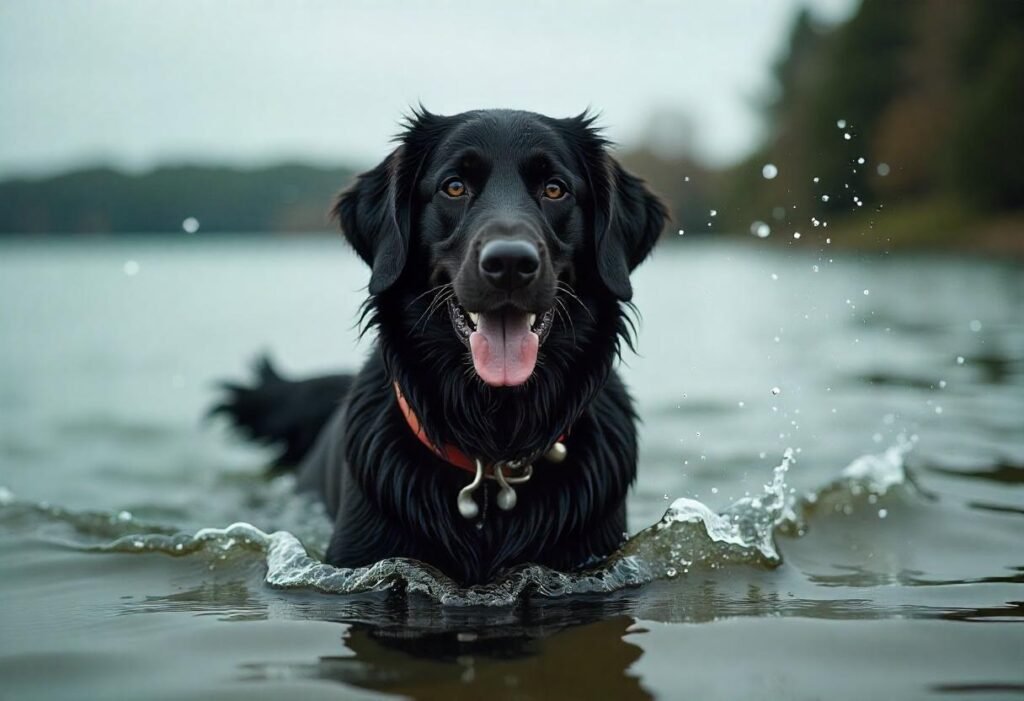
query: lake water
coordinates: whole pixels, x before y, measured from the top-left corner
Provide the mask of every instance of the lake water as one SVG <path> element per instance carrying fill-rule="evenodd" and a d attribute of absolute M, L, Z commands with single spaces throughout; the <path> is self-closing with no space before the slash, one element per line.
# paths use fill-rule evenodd
<path fill-rule="evenodd" d="M 630 500 L 631 541 L 609 564 L 578 577 L 527 567 L 487 587 L 465 592 L 430 570 L 403 561 L 343 572 L 317 563 L 331 528 L 315 506 L 291 494 L 289 481 L 265 482 L 260 472 L 268 453 L 243 445 L 220 423 L 200 420 L 220 378 L 243 379 L 256 352 L 266 350 L 293 376 L 358 366 L 370 344 L 356 342 L 355 318 L 368 273 L 337 238 L 208 238 L 0 240 L 0 697 L 7 698 L 602 698 L 1022 698 L 1024 687 L 1024 279 L 1019 263 L 962 257 L 886 256 L 683 240 L 662 248 L 636 275 L 637 303 L 643 314 L 638 352 L 622 368 L 642 413 L 640 478 Z"/>

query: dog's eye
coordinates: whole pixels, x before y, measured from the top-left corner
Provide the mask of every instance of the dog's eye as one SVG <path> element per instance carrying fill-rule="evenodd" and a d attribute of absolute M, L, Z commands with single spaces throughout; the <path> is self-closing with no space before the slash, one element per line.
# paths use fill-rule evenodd
<path fill-rule="evenodd" d="M 561 181 L 555 180 L 549 180 L 544 187 L 544 196 L 549 199 L 555 200 L 560 199 L 565 196 L 566 192 L 565 186 Z"/>
<path fill-rule="evenodd" d="M 467 191 L 465 184 L 460 178 L 451 178 L 444 183 L 442 187 L 443 192 L 450 197 L 456 198 L 465 195 Z"/>

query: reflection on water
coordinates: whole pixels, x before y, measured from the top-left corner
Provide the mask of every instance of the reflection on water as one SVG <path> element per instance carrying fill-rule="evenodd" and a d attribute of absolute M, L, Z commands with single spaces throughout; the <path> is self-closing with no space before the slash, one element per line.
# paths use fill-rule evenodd
<path fill-rule="evenodd" d="M 929 467 L 930 470 L 937 473 L 961 478 L 987 480 L 1010 485 L 1024 484 L 1024 465 L 1000 464 L 983 469 L 973 470 L 961 470 L 938 467 Z"/>
<path fill-rule="evenodd" d="M 312 664 L 253 664 L 245 666 L 241 679 L 266 681 L 282 675 L 339 682 L 365 689 L 420 698 L 482 697 L 495 694 L 520 698 L 597 698 L 648 699 L 653 697 L 629 669 L 642 654 L 642 649 L 631 641 L 644 632 L 631 617 L 595 610 L 594 623 L 570 628 L 563 627 L 536 633 L 528 623 L 517 636 L 480 637 L 477 633 L 433 630 L 422 631 L 410 626 L 388 628 L 356 623 L 349 626 L 344 643 L 351 656 L 322 657 Z"/>
<path fill-rule="evenodd" d="M 917 698 L 929 694 L 1019 698 L 1024 591 L 1024 422 L 1024 276 L 1012 265 L 976 260 L 847 259 L 712 245 L 664 249 L 638 276 L 641 351 L 624 369 L 643 415 L 641 476 L 630 504 L 633 539 L 612 561 L 581 576 L 525 567 L 482 589 L 460 590 L 440 573 L 408 561 L 388 561 L 360 571 L 336 570 L 318 561 L 331 529 L 318 506 L 293 494 L 288 479 L 268 483 L 256 471 L 265 456 L 198 422 L 216 380 L 268 345 L 294 372 L 356 366 L 365 352 L 350 329 L 366 273 L 336 241 L 218 241 L 192 237 L 186 245 L 152 241 L 0 243 L 0 295 L 24 302 L 0 310 L 0 534 L 2 616 L 0 671 L 11 694 L 31 697 L 45 678 L 47 698 L 144 697 L 158 689 L 169 698 L 382 694 L 424 698 L 485 697 Z M 139 275 L 123 276 L 125 259 L 142 261 Z M 772 473 L 788 447 L 796 461 Z"/>

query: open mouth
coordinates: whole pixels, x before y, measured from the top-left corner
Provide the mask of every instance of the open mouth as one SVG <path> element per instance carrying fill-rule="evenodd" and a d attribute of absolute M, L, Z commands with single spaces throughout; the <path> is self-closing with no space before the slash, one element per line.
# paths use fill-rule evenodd
<path fill-rule="evenodd" d="M 551 330 L 554 312 L 550 309 L 538 315 L 508 307 L 477 314 L 467 311 L 452 298 L 448 303 L 452 323 L 457 335 L 469 348 L 476 372 L 485 383 L 492 386 L 515 386 L 526 382 L 534 371 L 539 348 Z"/>

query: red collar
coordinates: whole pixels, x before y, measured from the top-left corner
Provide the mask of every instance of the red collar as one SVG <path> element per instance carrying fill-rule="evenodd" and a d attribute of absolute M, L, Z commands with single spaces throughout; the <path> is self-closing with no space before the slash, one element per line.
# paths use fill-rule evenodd
<path fill-rule="evenodd" d="M 471 473 L 476 473 L 476 462 L 455 446 L 447 443 L 439 448 L 428 438 L 416 414 L 404 396 L 397 382 L 393 384 L 399 406 L 410 428 L 416 436 L 425 446 L 442 459 L 459 468 Z"/>
<path fill-rule="evenodd" d="M 427 436 L 416 414 L 404 396 L 397 382 L 393 384 L 399 407 L 409 427 L 423 445 L 436 455 L 454 466 L 471 473 L 476 474 L 476 462 L 457 447 L 451 444 L 435 445 Z M 565 435 L 559 437 L 559 441 L 565 441 Z"/>

